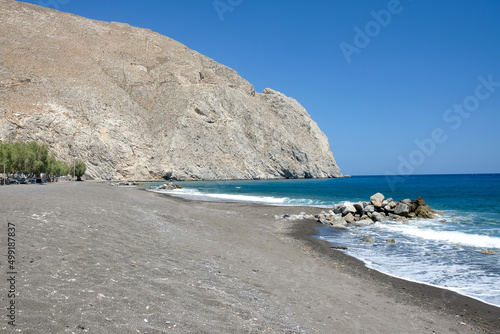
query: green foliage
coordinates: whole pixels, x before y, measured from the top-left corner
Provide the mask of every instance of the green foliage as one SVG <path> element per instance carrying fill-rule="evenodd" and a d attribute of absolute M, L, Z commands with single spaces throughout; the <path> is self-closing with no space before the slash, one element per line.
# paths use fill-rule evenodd
<path fill-rule="evenodd" d="M 86 166 L 84 162 L 80 159 L 76 159 L 74 162 L 75 176 L 76 174 L 77 180 L 77 181 L 81 181 L 81 175 L 82 177 L 86 170 Z"/>
<path fill-rule="evenodd" d="M 68 165 L 61 161 L 57 160 L 56 154 L 49 151 L 47 144 L 39 144 L 35 141 L 27 143 L 16 142 L 12 143 L 0 143 L 0 169 L 2 169 L 5 164 L 5 169 L 7 173 L 41 174 L 42 173 L 57 177 L 58 176 L 67 175 L 70 169 Z"/>

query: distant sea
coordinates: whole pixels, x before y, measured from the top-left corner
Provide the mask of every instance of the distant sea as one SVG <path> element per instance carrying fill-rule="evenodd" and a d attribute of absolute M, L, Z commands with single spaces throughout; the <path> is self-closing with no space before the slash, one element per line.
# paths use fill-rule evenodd
<path fill-rule="evenodd" d="M 382 176 L 354 176 L 350 178 L 255 181 L 223 181 L 179 182 L 185 189 L 167 192 L 175 196 L 198 200 L 245 202 L 291 206 L 289 214 L 299 214 L 292 206 L 311 206 L 330 209 L 334 204 L 346 201 L 369 201 L 370 196 L 378 192 L 397 201 L 407 198 L 414 199 L 421 195 L 432 209 L 443 211 L 444 215 L 434 219 L 412 220 L 408 223 L 394 222 L 380 222 L 367 227 L 353 227 L 346 229 L 338 229 L 320 226 L 317 238 L 328 241 L 334 246 L 347 246 L 345 253 L 364 262 L 366 266 L 392 276 L 444 288 L 500 307 L 500 174 L 471 174 L 467 175 L 419 175 L 394 178 Z M 366 235 L 373 237 L 374 243 L 366 243 L 359 240 Z M 491 256 L 480 252 L 488 249 L 496 253 Z M 386 243 L 388 238 L 395 238 L 396 244 Z"/>

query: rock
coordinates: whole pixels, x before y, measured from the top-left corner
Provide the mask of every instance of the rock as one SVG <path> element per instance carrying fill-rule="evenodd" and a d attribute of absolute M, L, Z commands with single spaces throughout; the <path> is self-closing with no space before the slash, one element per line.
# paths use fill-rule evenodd
<path fill-rule="evenodd" d="M 408 222 L 408 219 L 405 217 L 400 216 L 395 219 L 397 222 Z"/>
<path fill-rule="evenodd" d="M 487 254 L 491 255 L 496 254 L 493 250 L 487 249 L 483 250 L 481 250 L 482 255 L 483 254 Z"/>
<path fill-rule="evenodd" d="M 408 206 L 413 202 L 409 199 L 405 199 L 400 201 L 402 203 L 404 203 L 408 205 Z"/>
<path fill-rule="evenodd" d="M 368 219 L 362 219 L 358 221 L 353 222 L 352 225 L 357 226 L 366 226 L 374 224 L 374 221 L 370 219 L 366 218 Z"/>
<path fill-rule="evenodd" d="M 388 204 L 383 207 L 385 208 L 383 208 L 386 213 L 392 213 L 394 211 L 392 207 Z"/>
<path fill-rule="evenodd" d="M 373 243 L 373 241 L 372 237 L 368 236 L 364 236 L 361 240 L 361 241 L 369 243 Z"/>
<path fill-rule="evenodd" d="M 347 250 L 348 248 L 344 246 L 331 246 L 331 249 L 342 250 Z"/>
<path fill-rule="evenodd" d="M 354 206 L 351 202 L 345 202 L 343 206 L 342 215 L 347 215 L 348 213 L 352 213 L 352 214 L 356 213 L 356 210 Z"/>
<path fill-rule="evenodd" d="M 440 219 L 440 222 L 444 222 L 443 223 L 448 221 L 446 219 L 442 219 L 441 221 Z"/>
<path fill-rule="evenodd" d="M 430 219 L 434 218 L 434 214 L 431 211 L 428 205 L 419 205 L 415 211 L 416 216 L 420 218 L 426 219 Z"/>
<path fill-rule="evenodd" d="M 343 217 L 346 222 L 348 223 L 352 223 L 356 221 L 355 217 L 351 214 L 353 213 L 348 213 L 347 215 Z"/>
<path fill-rule="evenodd" d="M 395 243 L 395 239 L 391 238 L 392 239 L 387 239 L 386 242 L 389 243 L 395 244 L 393 243 Z"/>
<path fill-rule="evenodd" d="M 405 203 L 399 202 L 396 206 L 394 210 L 394 213 L 398 215 L 406 217 L 410 212 L 410 207 Z"/>
<path fill-rule="evenodd" d="M 174 184 L 169 182 L 170 183 L 166 183 L 160 186 L 156 187 L 156 190 L 168 190 L 183 189 L 183 187 L 179 185 Z"/>
<path fill-rule="evenodd" d="M 386 220 L 386 216 L 383 214 L 378 212 L 374 212 L 371 217 L 372 220 L 375 221 L 382 221 Z"/>
<path fill-rule="evenodd" d="M 35 141 L 47 144 L 60 160 L 71 161 L 74 154 L 88 165 L 86 175 L 95 179 L 118 180 L 147 180 L 151 179 L 192 180 L 302 178 L 342 177 L 331 150 L 328 140 L 304 108 L 294 99 L 269 88 L 258 94 L 252 85 L 235 71 L 169 38 L 152 31 L 127 25 L 87 19 L 47 8 L 17 1 L 1 0 L 0 5 L 0 74 L 0 140 Z"/>
<path fill-rule="evenodd" d="M 344 208 L 345 207 L 341 204 L 335 204 L 333 208 L 333 213 L 336 214 L 341 214 L 343 212 Z"/>
<path fill-rule="evenodd" d="M 444 214 L 444 212 L 431 209 L 431 211 L 433 214 L 443 216 Z"/>
<path fill-rule="evenodd" d="M 416 208 L 417 210 L 418 205 L 416 201 L 412 201 L 409 205 L 410 209 L 410 212 L 415 212 Z"/>
<path fill-rule="evenodd" d="M 335 227 L 342 227 L 342 228 L 347 226 L 347 223 L 345 219 L 339 214 L 333 215 L 325 214 L 322 214 L 318 215 L 318 222 L 325 225 L 329 225 Z"/>
<path fill-rule="evenodd" d="M 418 205 L 419 206 L 425 206 L 427 205 L 423 199 L 423 198 L 419 196 L 415 201 Z"/>
<path fill-rule="evenodd" d="M 372 205 L 367 205 L 364 209 L 365 212 L 367 213 L 371 213 L 375 212 L 375 207 Z"/>
<path fill-rule="evenodd" d="M 356 202 L 358 203 L 353 203 L 353 205 L 355 209 L 357 214 L 361 216 L 363 215 L 364 211 L 364 206 L 362 202 Z"/>
<path fill-rule="evenodd" d="M 321 224 L 328 225 L 331 220 L 331 217 L 332 216 L 321 213 L 318 215 L 317 216 L 317 222 L 320 222 Z"/>
<path fill-rule="evenodd" d="M 334 215 L 336 216 L 332 216 L 332 221 L 331 219 L 330 225 L 334 227 L 343 228 L 347 226 L 347 223 L 345 219 L 338 215 Z"/>
<path fill-rule="evenodd" d="M 384 200 L 384 195 L 380 193 L 373 194 L 370 198 L 371 203 L 376 207 L 382 207 L 382 204 Z"/>
<path fill-rule="evenodd" d="M 408 214 L 408 218 L 416 218 L 416 214 L 413 212 L 411 212 Z"/>

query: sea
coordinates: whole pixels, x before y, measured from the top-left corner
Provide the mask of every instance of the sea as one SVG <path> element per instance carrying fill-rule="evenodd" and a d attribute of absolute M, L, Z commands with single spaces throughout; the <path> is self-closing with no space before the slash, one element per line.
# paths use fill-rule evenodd
<path fill-rule="evenodd" d="M 323 209 L 331 209 L 335 203 L 368 201 L 371 195 L 380 192 L 387 198 L 392 198 L 396 201 L 421 196 L 432 209 L 441 211 L 445 214 L 434 219 L 412 220 L 408 222 L 378 222 L 370 226 L 342 229 L 324 226 L 318 228 L 316 238 L 330 242 L 334 246 L 346 246 L 345 253 L 364 262 L 367 267 L 395 277 L 443 288 L 500 307 L 500 174 L 469 174 L 465 175 L 361 176 L 353 176 L 349 178 L 233 181 L 192 181 L 176 182 L 184 188 L 167 192 L 172 195 L 189 199 L 211 201 L 260 203 L 269 205 L 290 206 L 289 214 L 299 214 L 299 206 L 318 207 L 318 213 Z M 360 240 L 364 236 L 371 236 L 374 242 L 369 244 Z M 395 243 L 387 243 L 386 239 L 395 239 Z M 483 254 L 488 250 L 495 254 Z"/>

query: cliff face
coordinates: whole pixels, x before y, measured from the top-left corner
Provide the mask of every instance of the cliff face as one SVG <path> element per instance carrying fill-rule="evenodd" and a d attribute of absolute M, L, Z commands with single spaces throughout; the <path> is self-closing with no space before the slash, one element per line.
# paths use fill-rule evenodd
<path fill-rule="evenodd" d="M 327 138 L 297 101 L 271 89 L 257 94 L 252 85 L 238 75 L 235 71 L 204 56 L 171 39 L 148 30 L 132 27 L 126 24 L 99 22 L 33 5 L 7 0 L 0 0 L 0 140 L 35 140 L 47 143 L 63 159 L 82 158 L 87 164 L 87 176 L 100 179 L 144 179 L 170 176 L 175 179 L 238 179 L 296 177 L 336 177 L 341 175 L 330 149 Z"/>

